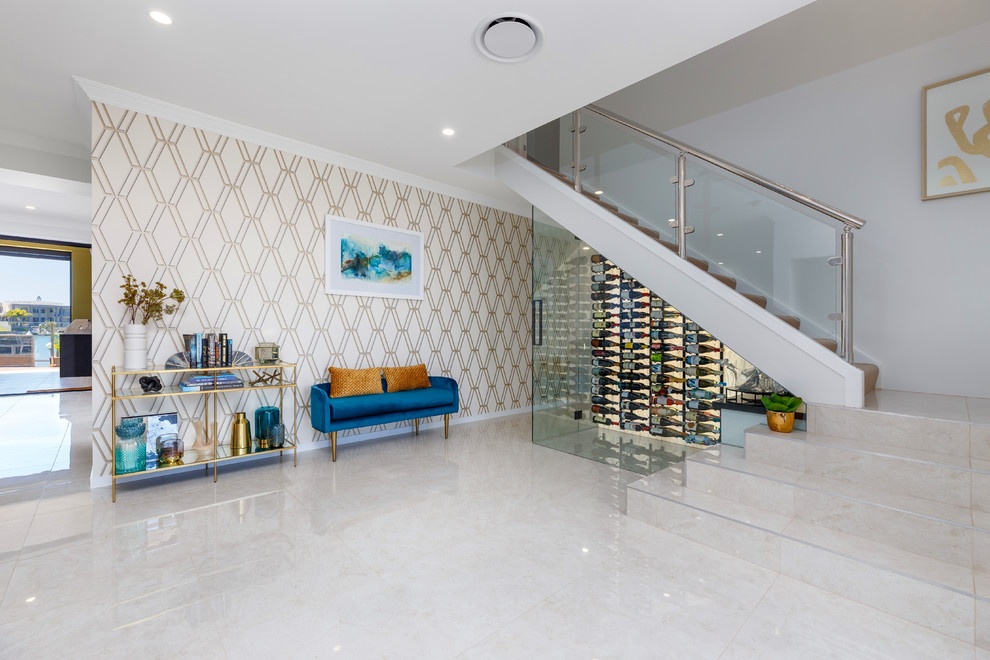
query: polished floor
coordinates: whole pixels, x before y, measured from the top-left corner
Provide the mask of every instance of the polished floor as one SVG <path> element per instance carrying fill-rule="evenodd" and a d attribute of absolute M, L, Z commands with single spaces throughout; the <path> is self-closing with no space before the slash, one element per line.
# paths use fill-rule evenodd
<path fill-rule="evenodd" d="M 623 516 L 625 485 L 638 475 L 530 443 L 530 415 L 453 426 L 449 441 L 438 431 L 341 448 L 335 465 L 323 450 L 299 454 L 299 466 L 273 458 L 221 471 L 218 484 L 200 472 L 121 485 L 115 505 L 107 488 L 89 490 L 89 392 L 0 398 L 0 658 L 122 657 L 199 658 L 815 658 L 989 658 L 973 647 Z"/>

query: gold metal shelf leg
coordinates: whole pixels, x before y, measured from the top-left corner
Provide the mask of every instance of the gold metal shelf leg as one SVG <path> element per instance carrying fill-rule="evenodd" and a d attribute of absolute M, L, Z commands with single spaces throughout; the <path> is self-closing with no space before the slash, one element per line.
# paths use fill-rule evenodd
<path fill-rule="evenodd" d="M 112 502 L 115 502 L 116 498 L 116 479 L 112 477 Z"/>
<path fill-rule="evenodd" d="M 334 462 L 336 461 L 337 439 L 337 433 L 338 432 L 334 431 L 330 433 L 331 439 L 331 451 L 332 461 Z"/>
<path fill-rule="evenodd" d="M 415 419 L 414 421 L 415 431 L 415 435 L 419 436 L 419 419 Z"/>
<path fill-rule="evenodd" d="M 444 417 L 445 438 L 446 440 L 449 436 L 449 414 L 445 414 Z"/>

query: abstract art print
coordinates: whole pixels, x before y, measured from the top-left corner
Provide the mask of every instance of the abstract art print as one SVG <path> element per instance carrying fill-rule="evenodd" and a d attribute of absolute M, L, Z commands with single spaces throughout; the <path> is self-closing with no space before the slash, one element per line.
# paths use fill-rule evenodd
<path fill-rule="evenodd" d="M 990 190 L 990 68 L 923 87 L 923 200 L 980 192 Z"/>
<path fill-rule="evenodd" d="M 326 220 L 326 293 L 336 295 L 348 295 L 419 299 L 423 298 L 423 236 L 421 232 L 403 230 L 327 215 Z"/>

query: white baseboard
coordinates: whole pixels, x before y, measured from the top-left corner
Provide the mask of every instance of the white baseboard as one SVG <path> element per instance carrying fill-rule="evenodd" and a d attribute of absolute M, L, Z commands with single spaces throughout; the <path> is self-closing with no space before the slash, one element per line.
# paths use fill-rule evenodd
<path fill-rule="evenodd" d="M 393 428 L 367 433 L 360 433 L 344 436 L 338 436 L 338 447 L 368 441 L 409 433 L 408 425 L 403 422 L 396 422 L 400 425 Z M 452 417 L 449 424 L 453 426 L 531 412 L 531 407 L 526 407 L 463 417 Z M 330 444 L 329 437 L 325 436 L 322 440 L 300 444 L 297 448 L 297 454 L 320 449 L 328 449 Z M 112 483 L 111 474 L 91 476 L 90 484 L 92 489 L 106 487 L 110 487 Z M 419 425 L 421 429 L 433 429 L 444 427 L 442 417 L 437 421 Z M 138 481 L 144 478 L 155 478 L 162 475 L 153 472 L 140 476 L 136 475 L 128 481 Z M 243 459 L 248 461 L 266 459 L 269 454 L 260 454 L 255 457 Z M 198 469 L 201 465 L 189 466 L 189 470 Z"/>

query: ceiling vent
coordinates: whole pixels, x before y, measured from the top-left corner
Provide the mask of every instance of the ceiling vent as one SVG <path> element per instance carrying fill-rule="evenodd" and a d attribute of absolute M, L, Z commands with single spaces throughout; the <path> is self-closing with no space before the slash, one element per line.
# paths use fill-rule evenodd
<path fill-rule="evenodd" d="M 542 29 L 530 16 L 516 13 L 507 13 L 491 17 L 481 22 L 476 29 L 474 36 L 476 46 L 483 55 L 497 62 L 519 62 L 528 59 L 534 55 L 543 43 Z"/>

